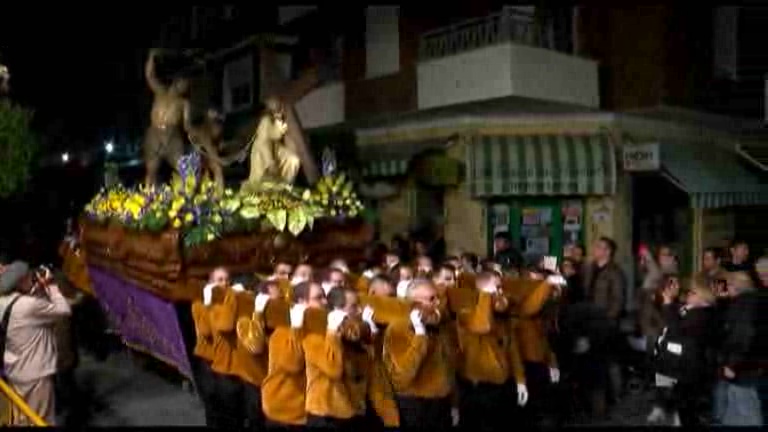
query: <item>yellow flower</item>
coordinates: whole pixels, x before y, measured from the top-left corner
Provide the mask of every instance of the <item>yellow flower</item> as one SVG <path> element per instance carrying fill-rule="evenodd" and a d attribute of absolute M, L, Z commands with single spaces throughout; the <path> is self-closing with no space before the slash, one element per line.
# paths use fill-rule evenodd
<path fill-rule="evenodd" d="M 174 219 L 172 226 L 177 229 L 181 227 L 182 224 L 180 220 L 176 218 L 177 219 Z"/>
<path fill-rule="evenodd" d="M 186 213 L 184 217 L 184 222 L 187 223 L 191 223 L 194 219 L 194 217 L 192 213 Z"/>
<path fill-rule="evenodd" d="M 208 233 L 207 236 L 207 240 L 209 241 L 213 241 L 215 238 L 214 234 L 210 233 Z"/>
<path fill-rule="evenodd" d="M 176 217 L 178 213 L 176 210 L 172 209 L 168 212 L 168 217 L 171 219 L 177 218 Z"/>
<path fill-rule="evenodd" d="M 222 223 L 222 219 L 220 215 L 219 214 L 215 214 L 212 219 L 214 223 L 218 224 Z"/>

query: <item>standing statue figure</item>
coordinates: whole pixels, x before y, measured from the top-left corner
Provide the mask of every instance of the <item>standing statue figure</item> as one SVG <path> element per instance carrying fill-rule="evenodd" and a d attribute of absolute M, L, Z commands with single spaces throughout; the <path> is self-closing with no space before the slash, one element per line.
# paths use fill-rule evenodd
<path fill-rule="evenodd" d="M 251 140 L 250 173 L 244 186 L 253 187 L 266 178 L 272 179 L 286 183 L 293 183 L 300 167 L 300 160 L 293 149 L 293 145 L 288 135 L 288 124 L 286 120 L 285 106 L 274 98 L 270 98 L 265 102 L 266 108 L 260 118 L 255 132 Z"/>
<path fill-rule="evenodd" d="M 185 141 L 182 129 L 185 113 L 189 112 L 187 94 L 189 87 L 189 81 L 184 78 L 177 78 L 168 86 L 164 85 L 158 78 L 156 74 L 156 59 L 161 52 L 157 49 L 152 49 L 145 66 L 145 75 L 148 85 L 153 92 L 154 98 L 151 114 L 151 122 L 145 134 L 143 145 L 144 157 L 146 172 L 145 185 L 155 185 L 158 170 L 162 161 L 164 161 L 173 167 L 174 171 L 178 172 L 177 165 L 179 157 L 183 154 Z"/>
<path fill-rule="evenodd" d="M 216 110 L 212 108 L 208 109 L 203 120 L 199 125 L 191 123 L 190 104 L 186 104 L 184 116 L 184 127 L 188 138 L 197 153 L 201 154 L 203 167 L 209 172 L 213 179 L 216 186 L 217 193 L 221 195 L 224 191 L 225 183 L 223 172 L 223 166 L 227 163 L 222 160 L 219 154 L 220 149 L 223 139 L 223 126 L 224 120 L 222 115 Z"/>
<path fill-rule="evenodd" d="M 8 67 L 0 63 L 0 97 L 4 96 L 9 92 L 9 88 L 10 74 Z"/>

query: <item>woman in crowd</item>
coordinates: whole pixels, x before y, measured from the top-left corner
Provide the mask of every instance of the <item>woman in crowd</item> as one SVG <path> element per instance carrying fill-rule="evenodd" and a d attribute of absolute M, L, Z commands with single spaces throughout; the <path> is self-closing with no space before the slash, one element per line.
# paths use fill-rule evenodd
<path fill-rule="evenodd" d="M 650 416 L 650 421 L 660 421 L 671 415 L 673 426 L 698 426 L 701 413 L 699 403 L 713 385 L 714 354 L 710 336 L 714 333 L 715 298 L 705 278 L 696 278 L 690 281 L 686 290 L 680 294 L 676 286 L 668 285 L 661 293 L 665 326 L 663 332 L 656 345 L 656 375 L 655 380 L 663 399 Z"/>

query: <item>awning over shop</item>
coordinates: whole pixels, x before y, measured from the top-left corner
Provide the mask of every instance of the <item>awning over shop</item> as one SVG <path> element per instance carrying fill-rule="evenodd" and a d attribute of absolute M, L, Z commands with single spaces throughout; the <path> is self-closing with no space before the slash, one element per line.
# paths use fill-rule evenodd
<path fill-rule="evenodd" d="M 762 184 L 760 178 L 741 164 L 737 154 L 720 148 L 703 148 L 695 146 L 671 143 L 661 146 L 661 157 L 663 173 L 691 196 L 691 207 L 696 208 L 717 208 L 734 206 L 768 204 L 768 185 Z"/>
<path fill-rule="evenodd" d="M 421 142 L 407 143 L 399 143 L 379 144 L 362 146 L 358 147 L 359 157 L 363 162 L 361 172 L 363 177 L 372 178 L 381 178 L 402 176 L 406 174 L 408 170 L 413 157 L 428 150 L 435 150 L 444 148 L 446 144 L 446 140 L 430 140 Z"/>
<path fill-rule="evenodd" d="M 590 135 L 481 135 L 475 137 L 468 147 L 467 161 L 468 165 L 467 181 L 472 195 L 478 197 L 513 195 L 603 195 L 615 193 L 616 165 L 614 150 L 605 134 Z"/>
<path fill-rule="evenodd" d="M 410 160 L 410 157 L 405 157 L 401 159 L 385 160 L 373 160 L 366 163 L 362 169 L 362 175 L 365 177 L 392 177 L 404 175 L 407 171 Z"/>

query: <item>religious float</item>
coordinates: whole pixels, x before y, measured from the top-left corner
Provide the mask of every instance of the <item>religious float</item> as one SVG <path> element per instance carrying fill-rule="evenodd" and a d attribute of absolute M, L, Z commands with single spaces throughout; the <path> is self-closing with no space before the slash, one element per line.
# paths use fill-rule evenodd
<path fill-rule="evenodd" d="M 254 121 L 246 144 L 235 157 L 219 156 L 221 119 L 210 111 L 201 124 L 192 125 L 189 119 L 189 102 L 174 91 L 176 81 L 164 87 L 154 74 L 154 60 L 161 53 L 153 49 L 147 63 L 147 80 L 155 96 L 150 125 L 144 142 L 147 179 L 142 185 L 130 189 L 119 184 L 103 188 L 86 207 L 80 219 L 78 241 L 62 243 L 63 270 L 70 282 L 79 289 L 96 297 L 125 344 L 150 354 L 174 366 L 183 374 L 192 377 L 188 356 L 190 324 L 181 315 L 189 310 L 190 302 L 199 299 L 210 272 L 218 266 L 225 266 L 234 275 L 270 274 L 276 261 L 305 262 L 321 268 L 334 258 L 344 258 L 351 266 L 361 262 L 366 248 L 373 239 L 373 228 L 360 217 L 363 207 L 350 180 L 336 169 L 333 154 L 324 153 L 322 177 L 315 174 L 314 162 L 309 158 L 292 104 L 296 101 L 275 96 L 266 101 L 264 110 Z M 238 190 L 225 188 L 222 165 L 242 160 L 249 156 L 251 173 Z M 157 165 L 164 161 L 171 164 L 176 174 L 170 184 L 156 184 Z M 301 167 L 312 186 L 302 188 L 292 184 Z M 195 152 L 181 155 L 186 141 L 190 142 Z M 306 89 L 312 80 L 300 77 L 298 86 Z M 176 119 L 165 113 L 184 113 Z M 289 94 L 303 94 L 294 87 Z M 170 129 L 179 134 L 158 133 Z"/>
<path fill-rule="evenodd" d="M 373 228 L 360 217 L 363 207 L 350 180 L 336 169 L 334 156 L 324 151 L 321 174 L 316 169 L 304 142 L 292 104 L 317 78 L 300 77 L 283 97 L 266 99 L 265 109 L 253 122 L 246 145 L 234 155 L 219 155 L 221 137 L 217 114 L 209 111 L 201 125 L 189 123 L 189 103 L 174 92 L 175 82 L 165 88 L 154 76 L 154 50 L 147 64 L 147 78 L 156 98 L 145 143 L 147 177 L 143 185 L 129 189 L 119 184 L 105 188 L 87 205 L 80 220 L 79 241 L 65 241 L 61 247 L 64 274 L 75 287 L 96 297 L 125 344 L 149 354 L 175 367 L 182 375 L 192 378 L 189 356 L 195 336 L 190 314 L 192 302 L 200 299 L 210 271 L 224 265 L 232 275 L 270 274 L 276 261 L 307 262 L 318 268 L 329 265 L 329 259 L 344 258 L 353 269 L 364 258 L 364 250 L 373 239 Z M 382 323 L 407 318 L 413 305 L 399 299 L 366 296 L 367 279 L 350 277 L 362 294 L 361 302 L 374 308 L 374 319 Z M 465 274 L 460 276 L 458 287 L 447 290 L 442 314 L 423 310 L 425 322 L 437 321 L 478 301 L 473 275 Z M 503 289 L 493 300 L 498 312 L 515 303 L 525 310 L 529 295 L 541 285 L 539 281 L 505 280 Z M 250 317 L 254 307 L 254 294 L 215 287 L 212 293 L 212 304 L 233 308 L 237 317 Z M 249 156 L 251 173 L 238 190 L 225 188 L 222 166 Z M 265 313 L 268 328 L 289 325 L 288 298 L 270 301 Z M 309 331 L 325 331 L 325 311 L 308 311 L 304 327 Z M 163 160 L 174 166 L 176 174 L 171 184 L 156 184 L 157 164 Z M 298 169 L 302 169 L 311 186 L 304 188 L 293 185 Z M 355 340 L 366 327 L 350 327 L 342 333 Z M 197 151 L 183 155 L 183 136 Z M 166 132 L 170 129 L 185 132 L 177 136 Z M 168 113 L 186 113 L 175 119 Z"/>

